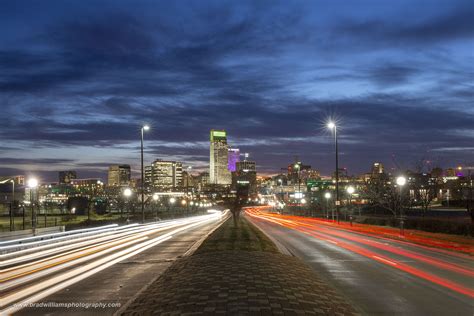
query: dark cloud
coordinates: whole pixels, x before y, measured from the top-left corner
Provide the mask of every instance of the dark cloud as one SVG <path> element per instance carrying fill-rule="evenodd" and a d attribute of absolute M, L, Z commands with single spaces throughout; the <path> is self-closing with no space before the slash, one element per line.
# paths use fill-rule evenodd
<path fill-rule="evenodd" d="M 24 158 L 4 157 L 0 157 L 0 163 L 3 164 L 53 164 L 68 163 L 73 162 L 76 160 L 69 159 L 65 159 L 45 158 L 36 158 L 38 159 L 33 158 L 29 159 L 30 158 Z"/>
<path fill-rule="evenodd" d="M 33 14 L 38 5 L 32 3 L 28 10 L 13 5 L 3 6 L 10 14 L 0 13 L 0 29 L 10 31 L 1 33 L 0 50 L 0 106 L 4 120 L 0 129 L 0 165 L 28 165 L 30 171 L 37 166 L 69 164 L 90 175 L 103 172 L 108 163 L 121 160 L 134 166 L 141 124 L 148 123 L 153 127 L 146 135 L 148 159 L 172 157 L 203 167 L 207 161 L 209 128 L 227 129 L 231 141 L 258 161 L 260 171 L 277 171 L 298 156 L 327 173 L 332 169 L 332 147 L 330 135 L 324 129 L 324 122 L 331 114 L 341 117 L 341 160 L 356 172 L 365 171 L 373 160 L 380 160 L 393 165 L 392 156 L 407 163 L 425 155 L 436 156 L 440 164 L 455 164 L 467 153 L 461 149 L 472 147 L 472 84 L 473 4 L 463 1 L 424 8 L 424 2 L 402 1 L 390 4 L 390 10 L 367 1 L 358 7 L 324 3 L 248 1 L 230 2 L 211 1 L 174 4 L 157 1 L 104 1 L 91 8 L 89 2 L 43 2 L 43 10 Z M 21 149 L 52 160 L 12 159 Z M 85 148 L 84 157 L 77 157 L 77 147 Z M 27 28 L 18 28 L 19 20 L 26 21 Z"/>
<path fill-rule="evenodd" d="M 344 23 L 335 28 L 335 36 L 339 35 L 348 40 L 353 41 L 356 46 L 364 45 L 368 48 L 378 47 L 387 45 L 399 47 L 405 45 L 409 48 L 414 46 L 419 48 L 429 44 L 466 39 L 472 40 L 474 37 L 474 23 L 472 18 L 474 15 L 474 6 L 472 2 L 460 1 L 458 5 L 446 12 L 437 12 L 436 16 L 408 15 L 405 17 L 397 16 L 396 21 L 389 17 L 383 18 L 379 17 L 360 20 L 345 20 Z M 441 11 L 445 8 L 440 7 Z M 359 45 L 355 44 L 359 41 Z"/>

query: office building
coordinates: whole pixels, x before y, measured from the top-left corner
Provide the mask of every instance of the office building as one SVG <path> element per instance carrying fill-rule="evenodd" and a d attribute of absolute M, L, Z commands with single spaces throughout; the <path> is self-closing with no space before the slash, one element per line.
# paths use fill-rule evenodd
<path fill-rule="evenodd" d="M 88 178 L 86 179 L 77 179 L 71 180 L 71 184 L 77 196 L 78 195 L 85 196 L 89 196 L 91 197 L 100 195 L 103 191 L 103 186 L 104 184 L 100 179 L 96 178 Z"/>
<path fill-rule="evenodd" d="M 111 186 L 127 186 L 130 184 L 131 170 L 130 165 L 113 165 L 109 167 L 108 176 L 108 185 Z"/>
<path fill-rule="evenodd" d="M 210 135 L 210 170 L 209 175 L 210 179 L 210 183 L 216 185 L 230 185 L 232 182 L 231 173 L 228 168 L 228 151 L 227 136 L 225 130 L 211 130 Z"/>
<path fill-rule="evenodd" d="M 183 183 L 183 170 L 181 162 L 172 161 L 156 160 L 150 166 L 145 169 L 145 183 L 150 190 L 157 191 L 171 191 L 182 187 Z"/>
<path fill-rule="evenodd" d="M 242 192 L 241 189 L 245 187 L 246 194 L 252 194 L 256 193 L 257 189 L 256 163 L 253 161 L 244 160 L 236 163 L 236 171 L 232 173 L 232 185 L 238 192 Z"/>
<path fill-rule="evenodd" d="M 375 162 L 372 167 L 372 174 L 380 174 L 384 173 L 384 168 L 382 163 L 376 162 Z"/>
<path fill-rule="evenodd" d="M 236 163 L 240 161 L 240 150 L 236 148 L 229 148 L 228 153 L 228 169 L 231 173 L 232 172 L 236 171 Z"/>
<path fill-rule="evenodd" d="M 256 172 L 256 162 L 252 161 L 245 160 L 236 163 L 236 171 L 249 172 L 254 171 L 252 172 Z"/>

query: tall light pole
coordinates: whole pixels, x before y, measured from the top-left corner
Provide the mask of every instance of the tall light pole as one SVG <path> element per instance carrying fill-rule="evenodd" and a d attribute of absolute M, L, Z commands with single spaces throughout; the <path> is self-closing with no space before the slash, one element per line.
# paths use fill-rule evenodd
<path fill-rule="evenodd" d="M 337 221 L 339 224 L 340 219 L 339 206 L 340 203 L 339 198 L 339 172 L 338 151 L 338 145 L 337 128 L 336 124 L 334 122 L 330 121 L 327 125 L 329 129 L 334 131 L 335 152 L 336 173 L 335 175 L 336 177 L 336 197 L 335 201 L 337 217 Z"/>
<path fill-rule="evenodd" d="M 30 189 L 30 202 L 32 214 L 32 227 L 33 235 L 35 235 L 36 231 L 36 216 L 34 206 L 34 192 L 36 189 L 38 185 L 38 180 L 34 178 L 30 178 L 27 182 L 27 184 Z"/>
<path fill-rule="evenodd" d="M 355 188 L 352 186 L 348 186 L 346 190 L 349 195 L 349 207 L 352 211 L 352 196 L 355 191 Z M 351 211 L 350 219 L 351 227 L 352 225 L 352 213 Z M 347 211 L 345 217 L 347 221 Z"/>
<path fill-rule="evenodd" d="M 142 220 L 143 224 L 145 221 L 144 205 L 145 201 L 144 200 L 144 151 L 143 146 L 144 148 L 144 131 L 148 131 L 149 130 L 149 126 L 148 125 L 144 125 L 141 129 L 141 202 Z"/>
<path fill-rule="evenodd" d="M 126 199 L 127 209 L 128 209 L 127 212 L 127 224 L 129 220 L 129 198 L 130 198 L 132 194 L 132 190 L 129 188 L 125 188 L 123 192 L 123 196 L 124 195 Z"/>
<path fill-rule="evenodd" d="M 404 233 L 404 220 L 403 216 L 402 195 L 402 189 L 403 187 L 406 183 L 406 179 L 404 176 L 400 176 L 396 178 L 396 183 L 399 188 L 399 197 L 400 217 L 400 234 L 403 235 Z"/>
<path fill-rule="evenodd" d="M 326 217 L 329 218 L 329 199 L 331 198 L 331 194 L 330 192 L 326 192 L 324 196 L 326 200 Z M 334 214 L 332 211 L 332 217 L 334 221 Z"/>
<path fill-rule="evenodd" d="M 158 194 L 155 193 L 152 198 L 153 198 L 154 203 L 155 217 L 155 221 L 158 221 L 158 211 L 156 207 L 156 205 L 158 202 L 159 198 Z"/>

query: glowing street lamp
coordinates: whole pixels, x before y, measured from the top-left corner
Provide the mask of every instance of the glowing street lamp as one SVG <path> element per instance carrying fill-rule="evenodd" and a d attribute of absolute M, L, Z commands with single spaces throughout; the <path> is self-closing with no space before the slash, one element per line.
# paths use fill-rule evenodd
<path fill-rule="evenodd" d="M 176 201 L 177 200 L 173 197 L 172 196 L 169 200 L 170 205 L 171 204 L 174 204 Z"/>
<path fill-rule="evenodd" d="M 143 224 L 145 221 L 144 205 L 145 201 L 144 196 L 144 152 L 143 148 L 144 142 L 144 131 L 147 131 L 151 128 L 147 125 L 143 125 L 141 129 L 141 202 L 142 220 Z"/>
<path fill-rule="evenodd" d="M 403 215 L 402 196 L 402 190 L 404 185 L 405 187 L 407 180 L 404 176 L 400 176 L 396 178 L 396 184 L 398 185 L 399 189 L 399 197 L 400 217 L 400 234 L 403 235 L 404 233 L 404 220 Z"/>
<path fill-rule="evenodd" d="M 340 218 L 339 209 L 339 203 L 340 205 L 339 196 L 339 179 L 338 150 L 338 146 L 337 127 L 334 121 L 329 121 L 327 125 L 327 128 L 333 131 L 334 131 L 335 152 L 336 176 L 336 197 L 335 201 L 337 217 L 338 223 Z"/>
<path fill-rule="evenodd" d="M 329 218 L 329 199 L 331 198 L 331 194 L 330 192 L 326 192 L 324 195 L 324 197 L 326 200 L 326 217 Z M 332 218 L 334 221 L 334 212 L 332 212 Z"/>
<path fill-rule="evenodd" d="M 130 188 L 126 188 L 125 190 L 124 188 L 123 195 L 127 198 L 129 198 L 132 194 L 132 190 Z"/>
<path fill-rule="evenodd" d="M 130 207 L 129 200 L 133 193 L 131 189 L 129 188 L 125 188 L 122 193 L 126 200 L 127 208 L 127 224 L 129 220 Z M 121 218 L 123 218 L 123 207 L 121 207 Z"/>
<path fill-rule="evenodd" d="M 38 185 L 38 180 L 35 178 L 29 178 L 27 182 L 27 186 L 31 189 L 35 189 Z"/>
<path fill-rule="evenodd" d="M 402 176 L 400 176 L 396 178 L 396 184 L 401 187 L 405 185 L 406 183 L 406 178 Z"/>
<path fill-rule="evenodd" d="M 355 191 L 355 188 L 352 186 L 350 186 L 346 188 L 346 190 L 349 195 L 349 206 L 351 209 L 352 201 L 352 195 Z M 352 225 L 352 214 L 351 216 L 351 227 Z M 346 221 L 347 219 L 347 211 L 346 213 Z"/>
<path fill-rule="evenodd" d="M 158 208 L 156 207 L 157 201 L 158 203 L 159 198 L 158 194 L 154 193 L 156 194 L 153 194 L 152 199 L 154 203 L 153 204 L 153 210 L 155 213 L 155 221 L 158 221 Z"/>
<path fill-rule="evenodd" d="M 348 194 L 352 195 L 355 191 L 355 188 L 351 186 L 349 186 L 346 190 Z"/>

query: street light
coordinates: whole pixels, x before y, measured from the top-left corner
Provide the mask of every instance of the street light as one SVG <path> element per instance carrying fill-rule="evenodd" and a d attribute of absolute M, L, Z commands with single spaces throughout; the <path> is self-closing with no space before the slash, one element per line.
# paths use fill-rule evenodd
<path fill-rule="evenodd" d="M 329 218 L 329 199 L 331 198 L 331 194 L 330 192 L 326 192 L 324 195 L 324 196 L 326 200 L 326 217 Z M 332 218 L 334 221 L 334 212 L 332 212 Z"/>
<path fill-rule="evenodd" d="M 348 186 L 346 190 L 349 195 L 349 206 L 352 210 L 351 203 L 352 205 L 352 195 L 355 191 L 355 188 L 352 186 Z M 352 227 L 352 213 L 350 216 L 351 224 Z M 346 221 L 347 219 L 347 211 L 346 213 Z"/>
<path fill-rule="evenodd" d="M 129 217 L 129 210 L 130 212 L 129 208 L 130 208 L 129 202 L 129 198 L 130 198 L 132 194 L 132 190 L 129 188 L 125 188 L 123 192 L 123 194 L 127 201 L 128 206 L 127 209 L 128 209 L 127 212 L 127 223 L 128 225 Z M 122 213 L 123 215 L 123 210 Z"/>
<path fill-rule="evenodd" d="M 27 182 L 28 187 L 32 189 L 36 188 L 38 185 L 38 180 L 35 178 L 30 178 Z"/>
<path fill-rule="evenodd" d="M 125 190 L 124 188 L 123 195 L 128 198 L 132 195 L 132 190 L 130 188 L 126 188 Z"/>
<path fill-rule="evenodd" d="M 397 185 L 401 187 L 405 185 L 406 183 L 406 178 L 402 176 L 400 176 L 396 178 L 396 181 Z"/>
<path fill-rule="evenodd" d="M 38 180 L 35 178 L 29 178 L 27 182 L 27 186 L 29 187 L 30 191 L 30 201 L 32 216 L 32 227 L 33 235 L 35 235 L 36 225 L 36 217 L 34 205 L 34 194 L 36 189 L 38 185 Z"/>
<path fill-rule="evenodd" d="M 144 131 L 147 131 L 151 128 L 147 125 L 143 125 L 141 129 L 141 206 L 142 216 L 142 220 L 143 224 L 145 222 L 144 203 L 144 154 L 143 146 L 144 144 Z"/>
<path fill-rule="evenodd" d="M 404 176 L 400 176 L 396 178 L 396 184 L 398 185 L 399 189 L 399 197 L 400 217 L 400 234 L 403 235 L 404 233 L 404 220 L 403 215 L 402 196 L 402 189 L 405 184 L 406 184 L 407 180 Z"/>
<path fill-rule="evenodd" d="M 339 200 L 339 180 L 338 151 L 337 127 L 335 123 L 331 121 L 327 124 L 328 129 L 333 130 L 334 132 L 335 152 L 336 173 L 336 197 L 335 201 L 337 217 L 338 222 L 338 224 L 340 219 L 339 208 L 340 201 Z"/>
<path fill-rule="evenodd" d="M 354 187 L 350 186 L 345 190 L 347 190 L 347 194 L 348 192 L 351 196 L 355 191 Z"/>
<path fill-rule="evenodd" d="M 159 198 L 158 194 L 154 193 L 156 194 L 153 194 L 152 198 L 154 202 L 153 207 L 153 208 L 155 212 L 155 219 L 157 222 L 158 218 L 158 211 L 156 207 L 157 202 L 159 199 Z"/>

